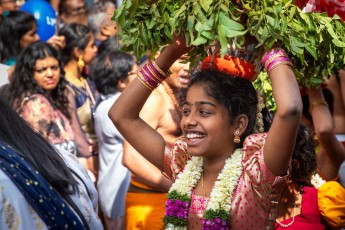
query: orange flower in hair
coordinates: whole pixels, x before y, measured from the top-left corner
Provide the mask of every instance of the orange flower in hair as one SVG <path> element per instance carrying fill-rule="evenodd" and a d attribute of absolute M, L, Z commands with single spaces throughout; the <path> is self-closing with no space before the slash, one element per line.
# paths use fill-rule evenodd
<path fill-rule="evenodd" d="M 255 80 L 257 76 L 254 65 L 242 59 L 230 56 L 225 56 L 222 58 L 218 55 L 217 54 L 212 62 L 212 56 L 208 56 L 202 61 L 200 69 L 202 70 L 214 68 L 219 71 L 227 73 L 233 76 L 241 77 L 250 81 L 255 81 Z"/>

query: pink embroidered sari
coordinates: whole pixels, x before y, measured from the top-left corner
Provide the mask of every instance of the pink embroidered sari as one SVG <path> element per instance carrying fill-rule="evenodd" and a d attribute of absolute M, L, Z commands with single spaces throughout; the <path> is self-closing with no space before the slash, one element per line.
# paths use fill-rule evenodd
<path fill-rule="evenodd" d="M 286 178 L 274 176 L 266 167 L 263 157 L 263 148 L 265 141 L 266 133 L 262 134 L 255 134 L 248 136 L 244 142 L 242 163 L 243 165 L 243 172 L 239 179 L 238 184 L 234 193 L 230 212 L 231 216 L 230 223 L 230 229 L 265 229 L 268 224 L 267 222 L 271 208 L 273 185 L 279 190 L 283 185 Z M 189 157 L 187 153 L 187 145 L 181 136 L 176 142 L 173 151 L 165 154 L 165 171 L 174 181 L 178 173 L 182 171 Z M 196 196 L 193 191 L 192 202 L 189 212 L 188 221 L 188 229 L 201 229 L 202 219 L 203 213 L 207 205 L 208 198 L 206 200 L 202 197 Z"/>

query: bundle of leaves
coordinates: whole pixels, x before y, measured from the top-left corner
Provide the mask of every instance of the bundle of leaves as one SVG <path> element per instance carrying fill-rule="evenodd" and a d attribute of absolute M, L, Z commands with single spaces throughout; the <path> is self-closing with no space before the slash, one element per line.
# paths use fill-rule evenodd
<path fill-rule="evenodd" d="M 284 48 L 292 59 L 295 66 L 295 73 L 300 86 L 315 87 L 322 83 L 324 77 L 328 77 L 340 69 L 345 67 L 345 22 L 336 15 L 331 18 L 322 13 L 304 13 L 296 6 L 292 0 L 198 0 L 124 0 L 114 15 L 114 19 L 122 29 L 123 50 L 134 52 L 138 58 L 145 55 L 147 51 L 156 52 L 162 46 L 172 42 L 172 33 L 184 33 L 188 45 L 196 46 L 189 55 L 193 61 L 197 61 L 206 56 L 208 48 L 213 45 L 215 39 L 219 40 L 221 48 L 221 55 L 230 54 L 236 54 L 235 50 L 247 50 L 253 44 L 248 44 L 248 37 L 254 37 L 255 50 L 252 46 L 251 51 L 257 51 L 257 47 L 267 50 L 277 46 Z M 258 59 L 262 55 L 252 55 Z"/>

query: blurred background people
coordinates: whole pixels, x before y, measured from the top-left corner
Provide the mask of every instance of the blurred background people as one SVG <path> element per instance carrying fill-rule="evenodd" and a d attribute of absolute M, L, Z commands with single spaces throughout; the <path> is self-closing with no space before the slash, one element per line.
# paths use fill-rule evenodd
<path fill-rule="evenodd" d="M 43 135 L 51 143 L 75 155 L 82 156 L 89 156 L 88 144 L 84 140 L 75 113 L 73 104 L 69 103 L 68 96 L 68 92 L 66 87 L 67 83 L 64 78 L 64 73 L 60 56 L 57 50 L 48 44 L 41 42 L 37 42 L 25 47 L 18 59 L 18 65 L 16 65 L 9 87 L 7 98 L 9 103 L 35 130 Z"/>
<path fill-rule="evenodd" d="M 14 11 L 18 9 L 19 7 L 19 3 L 18 5 L 16 0 L 0 0 L 0 14 L 2 14 L 6 11 Z"/>
<path fill-rule="evenodd" d="M 77 23 L 85 25 L 89 24 L 88 23 L 87 16 L 88 12 L 88 8 L 85 0 L 60 0 L 59 4 L 58 5 L 58 15 L 59 25 L 60 29 L 64 25 L 70 23 Z"/>
<path fill-rule="evenodd" d="M 98 46 L 103 41 L 111 37 L 112 37 L 116 36 L 117 32 L 117 30 L 115 22 L 111 20 L 112 17 L 116 9 L 114 3 L 110 1 L 106 1 L 104 2 L 98 2 L 92 5 L 92 6 L 88 14 L 88 24 L 90 29 L 94 35 L 95 39 L 95 44 Z"/>
<path fill-rule="evenodd" d="M 34 132 L 10 107 L 0 98 L 0 200 L 2 201 L 0 211 L 0 229 L 66 229 L 87 229 L 102 230 L 103 227 L 97 215 L 97 192 L 91 180 L 86 175 L 85 170 L 74 156 L 61 149 L 58 153 L 42 136 Z"/>
<path fill-rule="evenodd" d="M 123 151 L 123 144 L 124 140 L 122 136 L 114 126 L 112 122 L 107 115 L 110 108 L 122 92 L 136 75 L 137 71 L 137 65 L 133 56 L 129 54 L 114 50 L 110 50 L 109 52 L 105 52 L 98 56 L 93 64 L 93 70 L 92 72 L 95 77 L 95 81 L 97 88 L 101 95 L 100 99 L 96 108 L 95 115 L 95 128 L 98 140 L 99 150 L 99 175 L 97 184 L 100 200 L 100 206 L 104 216 L 105 221 L 105 225 L 107 229 L 125 230 L 125 199 L 130 181 L 130 173 L 128 169 L 122 165 Z"/>
<path fill-rule="evenodd" d="M 345 150 L 343 145 L 337 140 L 335 132 L 333 116 L 332 117 L 333 109 L 333 96 L 330 90 L 319 88 L 314 89 L 312 88 L 306 90 L 307 94 L 303 98 L 303 122 L 314 134 L 314 138 L 318 146 L 317 148 L 318 172 L 326 181 L 337 179 L 339 168 L 341 164 L 345 159 Z"/>
<path fill-rule="evenodd" d="M 284 229 L 291 226 L 294 229 L 325 229 L 324 221 L 321 216 L 318 204 L 318 190 L 312 185 L 312 176 L 316 173 L 317 167 L 317 163 L 315 151 L 315 146 L 313 137 L 306 125 L 300 124 L 298 131 L 289 174 L 286 180 L 285 186 L 278 200 L 277 206 L 272 207 L 277 210 L 277 215 L 274 227 L 275 230 Z M 271 214 L 275 212 L 271 210 Z"/>
<path fill-rule="evenodd" d="M 11 66 L 11 65 L 15 64 L 16 59 L 22 49 L 28 45 L 39 40 L 40 39 L 37 33 L 37 24 L 35 18 L 30 14 L 26 12 L 18 11 L 11 11 L 6 13 L 6 17 L 5 15 L 0 16 L 0 51 L 1 63 Z"/>
<path fill-rule="evenodd" d="M 38 41 L 41 39 L 37 33 L 37 24 L 36 20 L 33 15 L 29 13 L 21 11 L 8 11 L 4 15 L 0 15 L 0 62 L 6 66 L 7 66 L 8 77 L 10 78 L 14 69 L 14 65 L 16 61 L 17 56 L 20 54 L 21 50 L 30 44 Z M 65 44 L 65 40 L 64 37 L 58 36 L 53 36 L 46 42 L 52 45 L 56 48 L 63 48 Z"/>
<path fill-rule="evenodd" d="M 97 48 L 94 42 L 94 37 L 88 27 L 84 25 L 75 23 L 66 24 L 59 32 L 59 35 L 65 36 L 66 44 L 65 48 L 61 50 L 64 65 L 65 77 L 68 83 L 67 87 L 74 97 L 74 102 L 76 106 L 78 120 L 84 134 L 85 139 L 88 141 L 91 154 L 93 155 L 84 160 L 84 163 L 87 169 L 91 171 L 96 181 L 98 170 L 98 153 L 97 140 L 94 128 L 94 122 L 93 118 L 97 97 L 97 92 L 95 86 L 88 73 L 87 66 L 91 64 L 97 53 Z"/>

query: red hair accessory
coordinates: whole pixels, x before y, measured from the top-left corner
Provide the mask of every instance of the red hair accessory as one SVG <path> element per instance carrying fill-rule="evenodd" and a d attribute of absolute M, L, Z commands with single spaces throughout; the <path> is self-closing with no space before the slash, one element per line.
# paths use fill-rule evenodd
<path fill-rule="evenodd" d="M 215 55 L 213 62 L 212 60 L 213 56 L 207 56 L 202 62 L 200 67 L 202 71 L 203 70 L 215 68 L 216 70 L 230 74 L 230 75 L 240 77 L 246 79 L 250 81 L 255 81 L 255 80 L 257 76 L 254 65 L 242 59 L 230 56 L 224 56 L 224 58 L 221 58 L 220 55 Z"/>

